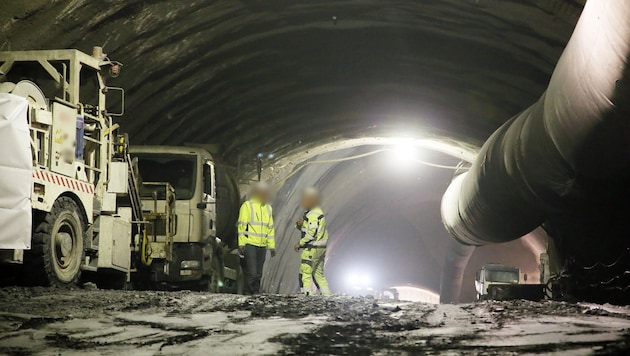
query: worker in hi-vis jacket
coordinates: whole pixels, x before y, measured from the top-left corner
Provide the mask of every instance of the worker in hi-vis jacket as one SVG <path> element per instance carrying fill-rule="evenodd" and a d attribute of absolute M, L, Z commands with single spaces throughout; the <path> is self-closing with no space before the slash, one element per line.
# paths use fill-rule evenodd
<path fill-rule="evenodd" d="M 328 234 L 325 216 L 320 206 L 320 195 L 317 189 L 313 188 L 308 188 L 303 192 L 301 204 L 305 211 L 304 216 L 296 222 L 296 228 L 301 231 L 301 240 L 293 247 L 297 252 L 302 248 L 300 268 L 300 284 L 302 292 L 306 295 L 311 295 L 313 280 L 322 295 L 326 296 L 331 294 L 327 281 L 324 275 L 324 266 Z"/>
<path fill-rule="evenodd" d="M 270 251 L 271 257 L 275 257 L 275 234 L 271 203 L 269 203 L 270 195 L 270 188 L 267 183 L 259 182 L 254 186 L 250 195 L 250 199 L 242 204 L 240 208 L 238 223 L 238 243 L 240 254 L 244 257 L 245 263 L 245 273 L 247 286 L 251 294 L 256 294 L 260 292 L 260 286 L 267 250 Z"/>

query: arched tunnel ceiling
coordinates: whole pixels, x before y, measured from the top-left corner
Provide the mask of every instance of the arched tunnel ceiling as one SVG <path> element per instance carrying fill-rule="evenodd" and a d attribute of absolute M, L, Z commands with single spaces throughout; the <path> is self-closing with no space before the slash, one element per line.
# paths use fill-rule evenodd
<path fill-rule="evenodd" d="M 277 156 L 299 147 L 313 145 L 343 137 L 375 136 L 389 130 L 421 130 L 475 143 L 481 142 L 500 124 L 539 98 L 582 10 L 584 0 L 525 0 L 361 1 L 188 1 L 156 0 L 56 1 L 40 0 L 28 1 L 11 0 L 0 3 L 0 46 L 1 50 L 71 48 L 90 52 L 92 45 L 102 45 L 111 58 L 124 62 L 123 74 L 108 84 L 125 88 L 127 95 L 126 115 L 120 122 L 136 144 L 222 143 L 228 160 L 238 153 L 275 152 Z"/>

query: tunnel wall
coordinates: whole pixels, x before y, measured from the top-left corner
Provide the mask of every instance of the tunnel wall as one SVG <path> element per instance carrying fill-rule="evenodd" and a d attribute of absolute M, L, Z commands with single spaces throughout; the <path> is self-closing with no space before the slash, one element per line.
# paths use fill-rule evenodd
<path fill-rule="evenodd" d="M 623 0 L 589 0 L 570 40 L 558 63 L 546 92 L 536 103 L 500 127 L 486 142 L 472 168 L 467 174 L 454 180 L 443 197 L 442 206 L 443 221 L 450 234 L 463 244 L 480 245 L 510 241 L 529 233 L 555 213 L 568 210 L 574 205 L 592 198 L 593 186 L 621 187 L 626 190 L 630 160 L 630 40 L 630 2 Z"/>

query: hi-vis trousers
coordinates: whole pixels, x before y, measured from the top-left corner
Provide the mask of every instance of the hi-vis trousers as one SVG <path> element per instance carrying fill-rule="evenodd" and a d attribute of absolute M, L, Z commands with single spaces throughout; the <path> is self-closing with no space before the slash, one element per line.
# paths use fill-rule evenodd
<path fill-rule="evenodd" d="M 302 252 L 301 256 L 300 273 L 300 284 L 302 293 L 308 295 L 312 294 L 312 288 L 313 280 L 322 295 L 327 296 L 332 294 L 329 288 L 328 283 L 324 275 L 324 265 L 326 250 L 326 248 L 305 248 Z"/>

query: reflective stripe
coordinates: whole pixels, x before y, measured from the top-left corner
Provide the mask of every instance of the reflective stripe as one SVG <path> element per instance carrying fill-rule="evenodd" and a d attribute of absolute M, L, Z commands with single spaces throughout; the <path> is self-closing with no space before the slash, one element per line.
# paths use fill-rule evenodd
<path fill-rule="evenodd" d="M 265 238 L 270 239 L 275 239 L 275 236 L 268 236 Z"/>
<path fill-rule="evenodd" d="M 272 213 L 271 208 L 269 204 L 264 205 L 266 206 L 267 212 L 269 217 L 273 216 L 272 215 Z"/>
<path fill-rule="evenodd" d="M 316 238 L 310 235 L 306 234 L 305 235 L 303 238 L 306 238 L 310 241 L 314 240 Z"/>
<path fill-rule="evenodd" d="M 312 266 L 312 262 L 313 263 L 311 260 L 307 260 L 303 259 L 301 261 L 302 264 L 306 264 L 310 266 Z"/>
<path fill-rule="evenodd" d="M 318 240 L 311 244 L 314 246 L 319 247 L 325 247 L 327 244 L 327 240 Z"/>
<path fill-rule="evenodd" d="M 250 231 L 246 231 L 242 233 L 246 236 L 253 237 L 260 237 L 264 238 L 268 236 L 267 235 L 263 233 L 258 233 Z"/>
<path fill-rule="evenodd" d="M 251 222 L 250 225 L 255 226 L 271 227 L 269 226 L 271 225 L 267 222 Z"/>

